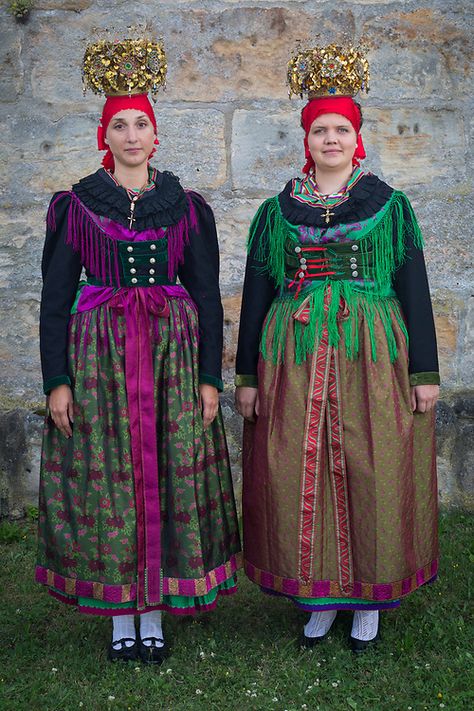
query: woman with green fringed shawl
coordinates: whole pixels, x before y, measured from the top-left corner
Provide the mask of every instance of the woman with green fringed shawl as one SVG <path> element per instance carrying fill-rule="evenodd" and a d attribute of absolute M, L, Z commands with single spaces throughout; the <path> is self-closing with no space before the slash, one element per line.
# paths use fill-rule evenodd
<path fill-rule="evenodd" d="M 291 179 L 281 193 L 263 202 L 251 224 L 237 358 L 236 405 L 245 419 L 243 504 L 245 569 L 248 576 L 268 592 L 287 596 L 312 615 L 304 628 L 303 643 L 309 647 L 325 638 L 339 610 L 354 610 L 350 642 L 353 652 L 360 652 L 379 639 L 379 611 L 397 606 L 402 598 L 437 576 L 437 492 L 434 433 L 434 409 L 439 390 L 436 338 L 422 247 L 422 235 L 408 198 L 359 166 L 365 154 L 360 134 L 361 108 L 349 97 L 311 99 L 302 112 L 306 152 L 305 178 Z"/>

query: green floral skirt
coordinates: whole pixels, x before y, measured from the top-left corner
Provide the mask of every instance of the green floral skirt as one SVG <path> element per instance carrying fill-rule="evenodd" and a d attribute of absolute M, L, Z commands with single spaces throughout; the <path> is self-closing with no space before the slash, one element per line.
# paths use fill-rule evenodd
<path fill-rule="evenodd" d="M 213 608 L 219 595 L 235 591 L 235 573 L 240 561 L 240 544 L 227 447 L 220 410 L 212 425 L 204 430 L 199 399 L 198 348 L 198 322 L 195 306 L 183 290 L 183 298 L 166 298 L 169 314 L 157 313 L 144 290 L 135 289 L 127 304 L 119 295 L 96 308 L 71 315 L 69 335 L 69 356 L 74 398 L 73 437 L 65 439 L 47 416 L 45 421 L 40 486 L 39 546 L 36 579 L 48 587 L 52 595 L 94 614 L 128 614 L 162 608 L 180 614 Z M 135 322 L 130 302 L 138 315 Z"/>

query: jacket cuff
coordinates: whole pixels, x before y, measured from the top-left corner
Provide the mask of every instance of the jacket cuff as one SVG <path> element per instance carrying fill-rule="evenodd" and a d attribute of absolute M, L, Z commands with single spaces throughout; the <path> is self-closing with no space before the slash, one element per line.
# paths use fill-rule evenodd
<path fill-rule="evenodd" d="M 258 388 L 258 379 L 257 375 L 243 375 L 237 374 L 234 379 L 234 383 L 236 387 L 242 387 L 240 386 Z"/>
<path fill-rule="evenodd" d="M 440 383 L 440 377 L 438 372 L 421 372 L 419 373 L 414 373 L 409 376 L 411 386 L 430 384 L 439 385 Z"/>
<path fill-rule="evenodd" d="M 208 375 L 204 373 L 200 373 L 199 378 L 199 384 L 208 384 L 216 387 L 219 392 L 222 392 L 224 388 L 222 380 L 213 376 Z"/>
<path fill-rule="evenodd" d="M 62 375 L 61 376 L 57 376 L 44 381 L 43 386 L 43 390 L 45 395 L 49 395 L 50 391 L 56 387 L 60 385 L 65 384 L 71 386 L 71 381 L 68 375 Z"/>

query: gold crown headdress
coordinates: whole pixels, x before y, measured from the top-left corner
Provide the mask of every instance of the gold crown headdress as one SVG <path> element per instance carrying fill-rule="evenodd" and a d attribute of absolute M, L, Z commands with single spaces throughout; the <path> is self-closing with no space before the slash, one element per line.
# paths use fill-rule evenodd
<path fill-rule="evenodd" d="M 366 55 L 366 49 L 362 47 L 355 47 L 351 44 L 346 46 L 331 44 L 325 47 L 316 46 L 306 49 L 297 49 L 288 64 L 287 82 L 289 87 L 289 96 L 307 94 L 309 99 L 324 96 L 354 96 L 361 90 L 368 92 L 370 76 L 369 71 L 369 65 Z"/>
<path fill-rule="evenodd" d="M 167 66 L 165 52 L 162 41 L 155 38 L 146 29 L 134 28 L 128 28 L 129 37 L 124 39 L 112 39 L 109 32 L 105 32 L 106 36 L 93 43 L 88 44 L 84 55 L 82 72 L 84 93 L 88 87 L 95 93 L 109 96 L 143 94 L 150 92 L 155 101 L 160 86 L 166 87 L 166 76 Z M 140 32 L 142 36 L 134 38 L 133 34 Z"/>

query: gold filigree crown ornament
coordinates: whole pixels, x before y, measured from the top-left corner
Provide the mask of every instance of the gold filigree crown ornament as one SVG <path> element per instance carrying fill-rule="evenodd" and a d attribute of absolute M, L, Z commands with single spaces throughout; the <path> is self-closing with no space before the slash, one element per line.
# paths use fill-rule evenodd
<path fill-rule="evenodd" d="M 84 93 L 88 88 L 95 93 L 110 96 L 144 94 L 150 92 L 155 101 L 160 86 L 166 88 L 166 78 L 167 66 L 165 52 L 162 41 L 150 35 L 137 38 L 113 39 L 109 37 L 107 32 L 107 36 L 87 45 L 83 60 L 82 74 Z"/>
<path fill-rule="evenodd" d="M 370 79 L 369 66 L 364 46 L 355 47 L 351 44 L 345 45 L 331 44 L 325 47 L 317 46 L 306 49 L 297 48 L 288 64 L 287 82 L 289 87 L 289 96 L 298 95 L 302 98 L 306 93 L 309 99 L 326 96 L 354 96 L 360 91 L 368 92 Z"/>

